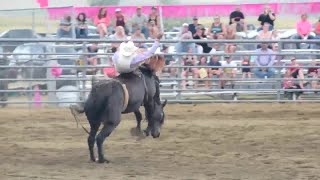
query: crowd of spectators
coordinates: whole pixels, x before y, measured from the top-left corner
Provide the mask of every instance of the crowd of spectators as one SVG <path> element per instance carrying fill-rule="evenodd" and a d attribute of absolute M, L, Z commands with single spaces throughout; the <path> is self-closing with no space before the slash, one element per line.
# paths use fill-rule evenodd
<path fill-rule="evenodd" d="M 208 39 L 229 40 L 240 39 L 238 32 L 248 33 L 248 26 L 245 15 L 241 10 L 240 6 L 236 6 L 235 10 L 230 13 L 228 22 L 223 22 L 219 15 L 214 16 L 211 24 L 207 27 L 199 22 L 199 18 L 194 16 L 191 23 L 182 23 L 181 29 L 178 35 L 178 40 L 189 40 L 193 39 L 201 41 L 196 43 L 186 42 L 179 42 L 175 44 L 175 49 L 177 53 L 203 54 L 203 56 L 197 56 L 189 55 L 181 57 L 180 62 L 184 65 L 189 66 L 182 70 L 181 77 L 186 78 L 190 77 L 203 79 L 206 78 L 216 78 L 220 88 L 225 88 L 227 81 L 219 80 L 221 78 L 236 78 L 238 71 L 242 74 L 242 78 L 250 78 L 254 77 L 264 79 L 275 77 L 275 69 L 271 66 L 286 66 L 281 62 L 283 56 L 273 54 L 278 51 L 279 45 L 276 43 L 261 43 L 257 45 L 255 52 L 261 55 L 256 56 L 245 56 L 241 58 L 241 62 L 239 65 L 243 67 L 238 69 L 233 56 L 227 55 L 223 57 L 214 55 L 218 51 L 223 51 L 227 54 L 235 53 L 239 48 L 237 44 L 233 43 L 208 43 L 204 41 Z M 112 17 L 106 8 L 101 8 L 97 13 L 93 20 L 93 24 L 97 27 L 97 32 L 101 38 L 109 38 L 117 40 L 126 40 L 130 37 L 139 48 L 147 48 L 146 43 L 136 42 L 134 40 L 139 40 L 154 39 L 161 30 L 158 11 L 156 7 L 152 7 L 152 12 L 148 15 L 143 14 L 141 7 L 137 7 L 136 12 L 130 19 L 126 17 L 120 8 L 117 8 Z M 275 23 L 277 16 L 269 6 L 265 6 L 262 12 L 257 19 L 257 29 L 258 33 L 256 39 L 261 40 L 279 40 L 280 38 Z M 306 40 L 309 39 L 320 39 L 320 20 L 314 24 L 309 21 L 307 14 L 302 14 L 301 19 L 296 24 L 297 35 L 293 38 Z M 295 67 L 286 68 L 285 76 L 288 81 L 284 81 L 283 88 L 299 88 L 303 89 L 308 82 L 304 80 L 303 68 L 300 68 L 295 58 L 291 58 L 291 63 L 286 65 Z M 88 19 L 85 13 L 80 13 L 76 19 L 75 34 L 76 38 L 88 38 Z M 71 25 L 71 17 L 67 14 L 61 21 L 57 33 L 57 37 L 72 37 L 73 33 Z M 178 76 L 178 69 L 169 67 L 179 61 L 174 57 L 169 55 L 165 55 L 167 67 L 163 70 L 171 75 L 169 76 Z M 318 69 L 308 72 L 308 77 L 319 77 Z M 115 52 L 119 46 L 119 43 L 111 43 L 111 52 Z M 319 88 L 320 86 L 316 80 L 309 83 L 313 88 Z M 213 81 L 204 80 L 205 87 L 210 88 Z M 168 46 L 163 46 L 162 50 L 163 54 L 168 52 Z M 187 80 L 181 82 L 184 89 L 188 85 Z M 190 66 L 207 66 L 207 68 L 191 68 Z M 294 83 L 288 78 L 301 79 Z M 192 84 L 194 88 L 198 88 L 198 81 Z M 297 49 L 301 48 L 301 43 L 296 43 Z M 256 68 L 244 67 L 246 66 L 257 66 Z M 230 81 L 232 88 L 234 82 Z M 314 61 L 312 65 L 318 64 Z M 313 44 L 307 47 L 313 47 Z"/>

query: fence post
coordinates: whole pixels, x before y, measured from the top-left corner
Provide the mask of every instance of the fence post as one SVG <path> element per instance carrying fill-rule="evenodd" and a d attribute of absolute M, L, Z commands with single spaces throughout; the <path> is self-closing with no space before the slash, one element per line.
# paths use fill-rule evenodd
<path fill-rule="evenodd" d="M 180 90 L 182 89 L 182 80 L 181 82 L 182 74 L 182 68 L 180 67 L 178 67 L 178 72 L 177 70 L 178 75 L 179 76 L 177 76 L 179 80 L 178 80 L 178 92 L 176 98 L 176 100 L 181 100 L 182 98 L 182 94 L 181 96 L 182 91 L 179 91 Z M 178 60 L 178 61 L 179 66 L 183 65 L 181 64 L 181 60 L 180 56 L 177 56 Z"/>
<path fill-rule="evenodd" d="M 82 47 L 82 51 L 83 53 L 87 53 L 88 52 L 87 49 L 86 42 L 83 42 Z M 88 64 L 88 60 L 86 55 L 83 55 L 83 59 L 82 62 L 85 67 Z M 86 68 L 84 67 L 80 69 L 82 69 L 82 78 L 85 79 L 86 77 Z M 85 92 L 81 91 L 83 92 L 80 92 L 80 100 L 83 101 L 85 100 Z M 85 90 L 86 88 L 86 80 L 83 80 L 82 83 L 82 90 Z"/>
<path fill-rule="evenodd" d="M 281 77 L 281 71 L 282 67 L 280 67 L 280 65 L 277 61 L 278 67 L 279 65 L 278 69 L 278 73 L 276 77 L 280 79 L 278 81 L 277 79 L 276 88 L 278 89 L 277 94 L 277 98 L 278 102 L 280 102 L 281 96 L 281 91 L 280 93 L 281 85 L 281 79 L 280 81 Z M 278 42 L 278 53 L 281 53 L 283 44 L 280 39 Z M 282 58 L 281 56 L 280 63 Z M 278 59 L 277 60 L 278 62 Z"/>

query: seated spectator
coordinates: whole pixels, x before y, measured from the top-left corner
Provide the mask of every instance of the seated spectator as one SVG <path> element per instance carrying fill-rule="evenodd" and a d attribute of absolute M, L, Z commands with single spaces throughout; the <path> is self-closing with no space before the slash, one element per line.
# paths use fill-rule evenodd
<path fill-rule="evenodd" d="M 221 67 L 221 63 L 219 62 L 219 58 L 221 57 L 212 55 L 208 64 L 208 66 L 213 66 L 213 67 L 209 69 L 208 73 L 208 77 L 211 78 L 214 76 L 217 76 L 218 78 L 222 78 L 223 74 L 223 71 Z M 222 81 L 219 81 L 219 86 L 221 89 L 222 85 Z M 209 87 L 211 87 L 211 81 L 209 81 Z"/>
<path fill-rule="evenodd" d="M 131 28 L 130 31 L 133 34 L 136 30 L 136 28 L 140 28 L 141 32 L 144 34 L 145 38 L 147 38 L 149 37 L 148 28 L 148 20 L 146 16 L 142 13 L 142 9 L 141 7 L 137 7 L 136 12 L 131 19 L 131 26 L 128 26 Z"/>
<path fill-rule="evenodd" d="M 155 23 L 155 21 L 150 21 L 149 24 L 148 28 L 150 29 L 148 29 L 149 33 L 149 39 L 155 39 L 159 33 L 160 32 L 158 27 Z"/>
<path fill-rule="evenodd" d="M 230 25 L 228 25 L 227 28 L 225 36 L 225 39 L 232 40 L 236 39 L 236 32 L 234 27 Z M 235 43 L 227 43 L 226 42 L 224 51 L 227 53 L 234 53 L 236 51 L 236 47 L 237 47 Z"/>
<path fill-rule="evenodd" d="M 76 19 L 77 20 L 76 33 L 76 38 L 87 38 L 88 36 L 88 28 L 87 24 L 86 15 L 85 13 L 79 13 L 79 14 Z"/>
<path fill-rule="evenodd" d="M 245 20 L 244 14 L 241 12 L 240 5 L 236 6 L 235 12 L 234 10 L 230 15 L 230 18 L 229 25 L 233 25 L 235 28 L 237 33 L 238 32 L 246 32 L 247 29 L 246 24 L 244 20 Z"/>
<path fill-rule="evenodd" d="M 100 38 L 104 38 L 107 34 L 108 36 L 108 27 L 110 24 L 110 20 L 108 15 L 107 17 L 107 10 L 104 8 L 100 8 L 100 9 L 97 16 L 96 16 L 94 20 L 94 24 L 97 28 L 98 32 L 100 36 Z"/>
<path fill-rule="evenodd" d="M 157 9 L 154 5 L 151 10 L 151 14 L 149 14 L 148 21 L 150 27 L 152 20 L 154 24 L 154 25 L 158 27 L 158 28 L 160 32 L 160 21 Z"/>
<path fill-rule="evenodd" d="M 273 65 L 278 66 L 282 66 L 285 64 L 280 60 L 283 60 L 285 56 L 283 55 L 276 55 L 275 60 L 275 64 Z M 278 52 L 279 51 L 279 47 L 278 43 L 274 43 L 272 46 L 272 47 L 273 52 Z"/>
<path fill-rule="evenodd" d="M 243 80 L 245 78 L 251 78 L 251 69 L 250 67 L 246 68 L 243 67 L 242 70 L 242 76 Z M 250 57 L 251 56 L 244 56 L 243 60 L 241 64 L 241 66 L 251 66 Z"/>
<path fill-rule="evenodd" d="M 319 66 L 320 64 L 319 64 L 313 59 L 310 64 L 310 66 L 313 66 L 309 68 L 308 67 L 308 72 L 307 73 L 309 77 L 315 77 L 317 75 L 318 71 L 319 68 L 317 67 L 313 67 L 315 66 Z"/>
<path fill-rule="evenodd" d="M 191 35 L 195 35 L 196 31 L 196 28 L 202 24 L 200 24 L 198 23 L 198 19 L 195 15 L 193 18 L 193 23 L 191 24 L 189 24 L 189 31 L 193 34 Z"/>
<path fill-rule="evenodd" d="M 220 21 L 220 16 L 216 16 L 214 17 L 214 21 L 211 25 L 209 29 L 209 33 L 208 36 L 212 39 L 223 39 L 225 36 L 226 29 L 224 24 Z"/>
<path fill-rule="evenodd" d="M 126 25 L 126 20 L 123 14 L 121 9 L 119 8 L 118 7 L 115 11 L 115 18 L 112 24 L 113 24 L 113 27 L 117 27 L 120 26 L 124 28 L 126 34 L 128 34 L 128 31 Z"/>
<path fill-rule="evenodd" d="M 291 60 L 291 64 L 289 64 L 290 68 L 288 70 L 293 78 L 297 78 L 302 80 L 299 80 L 300 83 L 299 84 L 301 88 L 304 88 L 304 83 L 302 79 L 304 79 L 304 76 L 303 69 L 299 67 L 301 66 L 296 62 L 296 58 L 292 58 Z"/>
<path fill-rule="evenodd" d="M 264 24 L 261 31 L 260 30 L 257 36 L 257 39 L 260 40 L 271 40 L 272 36 L 272 32 L 268 30 L 270 29 L 269 28 L 270 24 L 266 23 L 264 23 Z M 260 43 L 257 47 L 257 48 L 261 48 L 261 47 Z M 267 45 L 269 46 L 267 47 L 271 49 L 272 47 L 271 45 Z"/>
<path fill-rule="evenodd" d="M 136 40 L 146 40 L 145 36 L 143 35 L 145 34 L 142 34 L 140 27 L 137 27 L 132 35 L 131 38 L 133 42 Z M 136 45 L 137 47 L 146 49 L 147 47 L 145 43 L 138 42 L 140 43 L 135 43 L 135 47 Z"/>
<path fill-rule="evenodd" d="M 203 27 L 199 26 L 196 27 L 196 32 L 193 36 L 193 40 L 194 39 L 204 40 L 208 38 L 207 37 L 204 32 L 206 30 Z M 213 50 L 212 49 L 208 44 L 208 43 L 203 42 L 201 43 L 195 43 L 198 45 L 202 47 L 203 54 L 204 53 L 209 53 Z M 189 27 L 190 29 L 190 24 Z"/>
<path fill-rule="evenodd" d="M 286 89 L 302 89 L 302 88 L 299 84 L 295 83 L 294 84 L 294 79 L 291 75 L 290 71 L 286 71 L 283 82 L 283 88 Z M 303 92 L 304 91 L 295 91 L 293 92 L 285 92 L 285 95 L 289 95 L 289 99 L 292 100 L 292 96 L 294 92 L 295 93 L 297 97 L 298 100 L 300 96 Z"/>
<path fill-rule="evenodd" d="M 314 89 L 319 89 L 320 87 L 319 82 L 320 81 L 316 80 L 320 78 L 320 67 L 315 67 L 316 66 L 320 66 L 320 63 L 314 60 L 313 59 L 310 65 L 314 67 L 309 68 L 308 69 L 308 75 L 309 77 L 315 79 L 311 81 L 311 88 Z"/>
<path fill-rule="evenodd" d="M 115 33 L 111 38 L 114 40 L 121 40 L 125 41 L 127 40 L 127 36 L 126 36 L 124 28 L 122 26 L 118 26 L 117 28 L 116 26 Z M 121 43 L 119 42 L 115 42 L 117 43 L 111 43 L 112 53 L 113 51 L 113 53 L 117 51 L 117 49 L 120 45 Z"/>
<path fill-rule="evenodd" d="M 197 68 L 185 67 L 181 75 L 183 79 L 184 78 L 188 78 L 190 74 L 191 76 L 192 74 L 193 78 L 198 78 L 199 73 Z M 183 56 L 183 60 L 182 62 L 184 66 L 195 66 L 197 62 L 197 58 L 198 57 L 189 55 L 187 56 Z M 182 88 L 185 89 L 186 89 L 187 84 L 186 80 L 182 80 Z M 194 88 L 197 88 L 198 81 L 194 81 Z M 192 49 L 190 48 L 189 47 L 188 53 L 192 53 Z"/>
<path fill-rule="evenodd" d="M 304 40 L 309 39 L 313 39 L 315 38 L 311 35 L 310 34 L 312 31 L 312 26 L 311 22 L 306 18 L 308 18 L 307 14 L 302 14 L 301 16 L 301 20 L 296 24 L 297 34 L 294 38 L 297 39 L 302 39 Z M 300 43 L 296 43 L 297 48 L 300 49 Z"/>
<path fill-rule="evenodd" d="M 71 16 L 67 15 L 65 15 L 63 19 L 60 22 L 59 27 L 57 31 L 57 38 L 72 38 L 73 34 L 72 31 Z"/>
<path fill-rule="evenodd" d="M 222 61 L 221 65 L 223 69 L 223 78 L 228 78 L 232 79 L 236 77 L 237 69 L 237 64 L 233 61 L 232 60 L 230 56 L 226 56 L 224 57 L 225 61 Z M 221 88 L 224 89 L 225 86 L 228 81 L 229 80 L 224 80 L 223 79 Z M 231 80 L 231 86 L 233 90 L 234 86 L 234 85 L 232 81 Z"/>
<path fill-rule="evenodd" d="M 209 74 L 209 69 L 207 68 L 202 68 L 204 67 L 198 69 L 198 75 L 196 76 L 200 77 L 200 79 L 208 78 Z M 200 66 L 208 66 L 207 59 L 207 57 L 206 56 L 202 56 L 201 55 L 200 60 L 198 64 Z M 208 90 L 210 83 L 210 81 L 205 81 L 205 86 Z"/>
<path fill-rule="evenodd" d="M 192 51 L 190 51 L 195 53 L 195 43 L 183 42 L 178 42 L 176 45 L 176 51 L 179 53 L 183 52 L 187 52 L 190 48 Z M 185 22 L 182 26 L 181 31 L 178 37 L 180 41 L 181 40 L 189 40 L 193 38 L 192 35 L 192 34 L 188 29 L 188 24 L 186 23 Z"/>
<path fill-rule="evenodd" d="M 255 65 L 259 67 L 258 68 L 254 68 L 254 73 L 256 77 L 261 78 L 268 78 L 272 77 L 275 73 L 275 72 L 274 68 L 270 67 L 274 65 L 275 57 L 274 52 L 270 49 L 268 49 L 268 47 L 267 43 L 262 43 L 261 46 L 261 48 L 256 50 L 256 53 L 262 55 L 257 55 L 255 59 Z"/>
<path fill-rule="evenodd" d="M 316 39 L 320 39 L 320 17 L 317 23 L 315 23 L 314 28 L 315 37 Z"/>
<path fill-rule="evenodd" d="M 266 23 L 270 24 L 269 28 L 269 32 L 270 31 L 274 29 L 274 22 L 276 18 L 275 14 L 272 11 L 270 7 L 270 6 L 266 5 L 268 6 L 265 6 L 263 14 L 260 15 L 258 19 L 259 23 L 260 21 L 261 27 L 256 30 L 259 31 L 262 29 L 263 29 L 263 25 Z"/>
<path fill-rule="evenodd" d="M 170 66 L 174 65 L 175 61 L 175 60 L 172 55 L 168 55 L 167 52 L 168 54 L 168 48 L 169 50 L 168 46 L 163 45 L 161 52 L 164 54 L 165 61 L 165 65 L 166 65 L 163 70 L 163 72 L 171 73 L 170 74 L 171 77 L 176 77 L 176 75 L 177 69 L 175 68 L 171 68 Z"/>
<path fill-rule="evenodd" d="M 88 58 L 87 60 L 88 64 L 86 65 L 97 66 L 98 62 L 98 58 L 97 54 L 92 54 L 94 55 L 88 55 L 87 58 Z M 98 45 L 94 43 L 95 44 L 93 44 L 87 48 L 87 52 L 90 53 L 97 53 L 98 51 Z M 87 70 L 87 74 L 93 75 L 96 74 L 96 73 L 98 69 L 94 68 L 88 68 Z"/>

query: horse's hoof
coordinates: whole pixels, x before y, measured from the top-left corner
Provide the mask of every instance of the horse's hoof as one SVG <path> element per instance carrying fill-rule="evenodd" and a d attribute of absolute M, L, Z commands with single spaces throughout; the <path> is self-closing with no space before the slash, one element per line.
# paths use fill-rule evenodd
<path fill-rule="evenodd" d="M 101 163 L 110 163 L 110 161 L 106 159 L 100 159 L 96 162 Z"/>
<path fill-rule="evenodd" d="M 143 135 L 143 133 L 140 129 L 136 128 L 131 128 L 130 132 L 132 136 L 139 136 Z"/>
<path fill-rule="evenodd" d="M 90 158 L 91 163 L 92 162 L 96 162 L 98 160 L 94 158 Z"/>
<path fill-rule="evenodd" d="M 150 131 L 146 130 L 142 131 L 144 132 L 145 136 L 149 136 L 150 135 Z"/>

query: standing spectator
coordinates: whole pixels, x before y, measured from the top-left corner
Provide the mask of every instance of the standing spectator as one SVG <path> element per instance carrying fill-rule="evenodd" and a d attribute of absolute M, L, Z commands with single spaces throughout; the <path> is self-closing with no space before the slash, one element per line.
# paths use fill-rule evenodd
<path fill-rule="evenodd" d="M 123 41 L 127 40 L 127 36 L 126 36 L 124 28 L 121 26 L 117 26 L 115 30 L 115 32 L 113 36 L 111 38 L 114 40 L 123 40 Z M 113 53 L 117 51 L 117 49 L 120 45 L 120 43 L 118 42 L 114 43 L 111 43 L 112 51 Z"/>
<path fill-rule="evenodd" d="M 260 15 L 258 19 L 259 23 L 260 21 L 261 27 L 257 29 L 259 30 L 257 31 L 260 31 L 265 23 L 269 23 L 270 24 L 269 28 L 269 32 L 270 31 L 274 29 L 274 22 L 276 18 L 275 13 L 273 13 L 270 7 L 270 6 L 266 5 L 268 6 L 265 6 L 263 14 Z"/>
<path fill-rule="evenodd" d="M 225 61 L 222 61 L 221 65 L 223 69 L 223 78 L 230 78 L 232 79 L 236 77 L 237 69 L 237 64 L 233 61 L 232 60 L 230 56 L 226 56 L 224 57 Z M 228 81 L 229 80 L 223 80 L 222 83 L 221 87 L 223 90 L 225 86 Z M 232 81 L 231 80 L 231 86 L 233 90 L 234 86 L 234 85 Z"/>
<path fill-rule="evenodd" d="M 138 40 L 146 40 L 145 36 L 143 35 L 145 34 L 142 34 L 140 27 L 136 27 L 134 32 L 131 37 L 131 38 L 133 41 Z M 147 47 L 145 43 L 138 42 L 140 43 L 135 43 L 135 46 L 140 48 L 144 48 L 146 49 Z"/>
<path fill-rule="evenodd" d="M 139 5 L 139 7 L 137 7 L 136 12 L 131 19 L 131 24 L 130 29 L 131 27 L 130 32 L 133 33 L 134 33 L 136 28 L 140 28 L 141 32 L 144 34 L 145 38 L 148 38 L 148 29 L 147 25 L 148 21 L 147 16 L 142 13 L 142 9 Z"/>
<path fill-rule="evenodd" d="M 57 37 L 60 38 L 72 38 L 73 34 L 72 31 L 71 16 L 67 15 L 66 15 L 62 18 L 64 19 L 61 19 L 58 30 L 57 31 Z"/>
<path fill-rule="evenodd" d="M 235 11 L 233 11 L 230 15 L 229 25 L 231 25 L 235 26 L 236 30 L 236 32 L 246 32 L 246 24 L 244 20 L 245 20 L 244 14 L 241 12 L 240 5 L 237 5 L 235 9 Z"/>
<path fill-rule="evenodd" d="M 110 20 L 108 15 L 107 17 L 107 10 L 104 8 L 100 8 L 100 9 L 97 16 L 95 17 L 94 22 L 94 23 L 97 27 L 98 33 L 99 31 L 100 38 L 104 38 L 107 34 L 108 36 L 108 27 L 110 24 Z"/>
<path fill-rule="evenodd" d="M 121 9 L 119 8 L 118 7 L 115 11 L 115 18 L 113 23 L 114 27 L 116 27 L 120 26 L 124 28 L 126 34 L 128 34 L 128 31 L 126 25 L 126 20 L 123 14 Z"/>
<path fill-rule="evenodd" d="M 196 28 L 202 24 L 200 24 L 198 23 L 198 19 L 195 15 L 193 18 L 193 23 L 191 24 L 189 24 L 189 30 L 192 34 L 193 36 L 196 32 Z"/>
<path fill-rule="evenodd" d="M 304 81 L 303 83 L 304 76 L 303 69 L 299 67 L 301 66 L 297 63 L 296 58 L 291 58 L 291 64 L 289 64 L 290 67 L 288 71 L 289 71 L 292 77 L 295 78 L 302 79 L 298 81 L 301 83 L 299 83 L 301 88 L 304 88 Z"/>
<path fill-rule="evenodd" d="M 149 14 L 148 20 L 149 26 L 151 22 L 154 21 L 154 25 L 158 27 L 159 30 L 160 28 L 160 21 L 159 16 L 157 10 L 157 9 L 154 5 L 151 10 L 151 14 Z"/>
<path fill-rule="evenodd" d="M 207 39 L 207 37 L 204 32 L 206 30 L 203 27 L 199 26 L 196 27 L 196 32 L 193 36 L 193 39 L 203 40 Z M 204 53 L 209 53 L 213 50 L 212 49 L 208 44 L 208 43 L 203 42 L 201 43 L 195 43 L 198 45 L 202 47 L 203 54 Z M 189 24 L 189 28 L 190 30 L 190 26 Z"/>
<path fill-rule="evenodd" d="M 242 77 L 243 79 L 247 77 L 247 78 L 251 78 L 251 68 L 247 67 L 242 67 L 242 73 L 243 73 Z M 251 66 L 250 57 L 251 56 L 244 56 L 243 60 L 241 64 L 241 66 Z"/>
<path fill-rule="evenodd" d="M 148 29 L 149 33 L 149 39 L 156 39 L 158 34 L 159 34 L 160 31 L 158 27 L 155 23 L 155 21 L 150 21 Z"/>
<path fill-rule="evenodd" d="M 232 25 L 228 25 L 227 28 L 226 32 L 225 39 L 232 40 L 236 39 L 236 33 L 235 29 Z M 226 43 L 225 46 L 225 50 L 223 50 L 227 53 L 234 53 L 236 50 L 236 44 L 234 43 Z"/>
<path fill-rule="evenodd" d="M 87 38 L 88 36 L 88 29 L 86 15 L 85 13 L 79 13 L 76 19 L 77 21 L 76 34 L 76 38 Z"/>
<path fill-rule="evenodd" d="M 310 34 L 312 31 L 312 26 L 311 22 L 306 18 L 308 18 L 307 14 L 302 14 L 301 16 L 301 20 L 296 24 L 297 34 L 295 37 L 295 39 L 302 39 L 304 40 L 309 39 L 313 39 L 315 38 L 311 35 Z M 300 49 L 300 43 L 296 43 L 297 48 Z"/>
<path fill-rule="evenodd" d="M 220 16 L 216 16 L 214 17 L 214 21 L 211 25 L 209 29 L 209 33 L 208 35 L 213 39 L 223 39 L 225 35 L 226 30 L 225 26 L 220 20 Z"/>
<path fill-rule="evenodd" d="M 210 66 L 213 68 L 210 68 L 208 74 L 209 78 L 213 78 L 211 77 L 216 76 L 219 78 L 222 78 L 223 72 L 221 67 L 221 63 L 219 62 L 219 58 L 221 57 L 212 55 L 210 60 L 208 64 L 208 66 Z M 220 79 L 219 84 L 220 89 L 222 86 L 222 82 Z M 211 85 L 211 81 L 209 81 L 209 88 Z"/>
<path fill-rule="evenodd" d="M 176 45 L 176 51 L 180 53 L 183 52 L 187 52 L 190 48 L 192 51 L 190 52 L 195 52 L 195 43 L 183 42 L 178 42 Z M 182 26 L 181 31 L 179 35 L 179 40 L 189 40 L 193 38 L 192 35 L 192 34 L 188 29 L 188 24 L 186 23 L 185 22 Z"/>
<path fill-rule="evenodd" d="M 267 43 L 262 43 L 261 46 L 261 48 L 256 50 L 256 53 L 261 55 L 256 56 L 255 61 L 255 65 L 259 67 L 258 68 L 254 68 L 254 73 L 256 77 L 261 78 L 269 78 L 275 74 L 275 69 L 269 66 L 273 66 L 275 59 L 274 52 L 270 49 L 268 49 L 268 47 Z"/>

